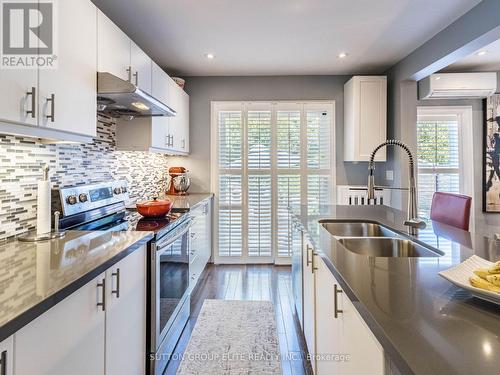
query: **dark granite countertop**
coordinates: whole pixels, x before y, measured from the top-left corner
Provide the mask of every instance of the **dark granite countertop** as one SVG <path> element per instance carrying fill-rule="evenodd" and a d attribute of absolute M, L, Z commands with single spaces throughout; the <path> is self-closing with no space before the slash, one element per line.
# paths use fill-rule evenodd
<path fill-rule="evenodd" d="M 139 248 L 152 238 L 152 233 L 131 231 L 118 232 L 84 231 L 68 231 L 63 239 L 33 243 L 19 242 L 15 240 L 0 244 L 0 342 L 17 331 L 132 252 Z"/>
<path fill-rule="evenodd" d="M 215 195 L 212 193 L 191 193 L 188 195 L 182 196 L 166 195 L 169 199 L 173 200 L 172 212 L 187 212 L 195 208 L 199 204 L 203 202 L 207 199 L 211 198 Z"/>
<path fill-rule="evenodd" d="M 434 258 L 375 258 L 357 254 L 346 249 L 317 222 L 320 218 L 373 220 L 404 233 L 406 229 L 402 224 L 406 215 L 402 212 L 385 206 L 320 206 L 313 210 L 305 206 L 294 206 L 291 210 L 349 298 L 382 345 L 392 362 L 401 373 L 428 374 L 498 374 L 500 370 L 500 306 L 473 298 L 469 292 L 456 287 L 438 275 L 439 271 L 450 268 L 474 254 L 492 261 L 500 260 L 500 242 L 434 222 L 415 236 L 418 240 L 441 250 L 446 255 Z"/>

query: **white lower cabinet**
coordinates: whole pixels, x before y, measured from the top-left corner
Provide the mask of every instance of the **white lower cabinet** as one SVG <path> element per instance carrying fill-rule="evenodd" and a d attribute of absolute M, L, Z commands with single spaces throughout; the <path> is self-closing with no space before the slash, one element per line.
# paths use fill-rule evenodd
<path fill-rule="evenodd" d="M 190 273 L 191 277 L 190 282 L 190 288 L 193 289 L 211 257 L 211 200 L 208 200 L 199 207 L 194 209 L 190 214 L 193 216 L 193 223 L 190 232 Z"/>
<path fill-rule="evenodd" d="M 102 274 L 72 294 L 16 333 L 14 340 L 14 367 L 16 375 L 86 375 L 91 374 L 95 375 L 104 374 L 105 358 L 105 314 L 101 306 L 96 305 L 103 300 L 104 289 L 101 285 L 105 275 Z"/>
<path fill-rule="evenodd" d="M 315 294 L 316 298 L 316 353 L 318 357 L 316 364 L 316 370 L 318 375 L 335 375 L 366 374 L 381 375 L 385 374 L 385 362 L 383 349 L 357 311 L 352 303 L 342 290 L 339 284 L 323 261 L 317 257 L 316 286 Z"/>
<path fill-rule="evenodd" d="M 311 357 L 311 364 L 314 372 L 316 373 L 316 369 L 314 357 L 316 352 L 316 319 L 315 282 L 314 267 L 313 262 L 314 255 L 313 248 L 305 238 L 304 243 L 304 249 L 305 253 L 303 259 L 303 322 L 303 331 L 308 351 Z"/>
<path fill-rule="evenodd" d="M 136 375 L 145 374 L 146 306 L 146 247 L 143 246 L 117 263 L 14 334 L 13 350 L 9 350 L 9 339 L 0 344 L 0 352 L 7 351 L 7 365 L 10 370 L 13 362 L 14 371 L 6 374 L 25 375 L 120 375 L 125 374 Z"/>
<path fill-rule="evenodd" d="M 145 280 L 146 268 L 146 256 L 144 248 L 129 255 L 106 271 L 107 289 L 105 352 L 106 375 L 141 374 L 145 371 L 146 325 L 146 284 Z"/>
<path fill-rule="evenodd" d="M 12 375 L 13 373 L 13 336 L 9 337 L 0 343 L 0 375 Z"/>

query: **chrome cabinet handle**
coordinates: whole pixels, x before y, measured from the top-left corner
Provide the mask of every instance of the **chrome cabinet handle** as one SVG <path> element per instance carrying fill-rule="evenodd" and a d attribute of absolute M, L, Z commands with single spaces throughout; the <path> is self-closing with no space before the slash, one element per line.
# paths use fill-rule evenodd
<path fill-rule="evenodd" d="M 185 148 L 186 143 L 185 139 L 182 139 L 182 146 L 181 146 L 184 150 Z"/>
<path fill-rule="evenodd" d="M 27 96 L 31 96 L 31 110 L 26 111 L 26 112 L 27 115 L 31 115 L 32 119 L 36 117 L 36 87 L 32 87 L 30 92 L 27 92 L 26 94 Z"/>
<path fill-rule="evenodd" d="M 97 303 L 98 308 L 99 306 L 102 307 L 102 311 L 105 311 L 106 299 L 106 283 L 105 278 L 103 278 L 101 283 L 98 283 L 97 286 L 98 288 L 102 288 L 102 301 Z"/>
<path fill-rule="evenodd" d="M 120 298 L 120 268 L 117 268 L 115 272 L 112 273 L 112 276 L 116 277 L 116 289 L 111 291 L 111 293 L 116 295 L 117 298 Z"/>
<path fill-rule="evenodd" d="M 138 86 L 138 71 L 136 71 L 133 75 L 135 78 L 135 85 Z"/>
<path fill-rule="evenodd" d="M 173 147 L 174 145 L 174 136 L 172 135 L 170 135 L 171 139 L 171 143 L 170 146 Z"/>
<path fill-rule="evenodd" d="M 306 266 L 308 267 L 312 264 L 312 260 L 310 260 L 309 254 L 311 253 L 312 255 L 312 250 L 307 244 L 306 257 Z M 311 257 L 312 259 L 312 256 Z"/>
<path fill-rule="evenodd" d="M 337 319 L 339 314 L 344 312 L 342 311 L 344 310 L 338 309 L 338 294 L 344 292 L 340 289 L 339 289 L 337 284 L 334 284 L 334 318 L 336 318 Z"/>
<path fill-rule="evenodd" d="M 46 99 L 48 104 L 50 101 L 50 115 L 46 115 L 46 118 L 53 122 L 55 121 L 55 95 L 53 92 L 50 97 Z"/>
<path fill-rule="evenodd" d="M 318 254 L 313 251 L 312 252 L 311 264 L 312 266 L 311 269 L 313 274 L 315 270 L 318 270 L 318 266 L 317 268 L 315 261 L 315 258 L 317 255 Z"/>
<path fill-rule="evenodd" d="M 0 375 L 7 375 L 7 351 L 5 350 L 1 352 L 0 359 Z"/>
<path fill-rule="evenodd" d="M 127 69 L 126 67 L 127 76 L 128 74 L 128 80 L 127 78 L 128 82 L 130 82 L 131 84 L 132 78 L 132 69 L 130 65 Z"/>

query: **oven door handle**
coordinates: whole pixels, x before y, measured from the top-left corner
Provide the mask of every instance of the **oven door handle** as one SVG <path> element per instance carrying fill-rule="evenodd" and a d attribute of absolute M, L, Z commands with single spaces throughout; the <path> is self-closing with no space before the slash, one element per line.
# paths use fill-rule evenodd
<path fill-rule="evenodd" d="M 155 250 L 159 250 L 167 246 L 168 246 L 176 241 L 188 232 L 191 226 L 191 224 L 193 220 L 189 219 L 186 223 L 186 228 L 184 229 L 179 233 L 174 236 L 176 237 L 166 238 L 168 239 L 162 241 L 155 244 Z"/>

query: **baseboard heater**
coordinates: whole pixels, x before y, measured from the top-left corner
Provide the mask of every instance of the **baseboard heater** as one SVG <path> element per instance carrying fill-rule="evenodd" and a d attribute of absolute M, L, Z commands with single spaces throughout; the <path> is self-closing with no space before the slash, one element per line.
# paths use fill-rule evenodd
<path fill-rule="evenodd" d="M 391 190 L 380 187 L 375 188 L 375 199 L 371 201 L 368 200 L 367 193 L 367 186 L 360 186 L 338 185 L 337 188 L 337 204 L 342 205 L 383 205 L 390 206 L 391 202 Z"/>

